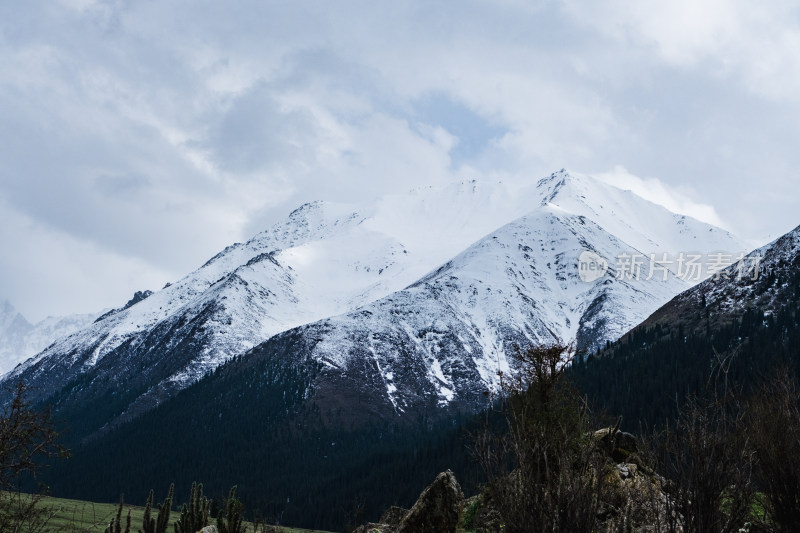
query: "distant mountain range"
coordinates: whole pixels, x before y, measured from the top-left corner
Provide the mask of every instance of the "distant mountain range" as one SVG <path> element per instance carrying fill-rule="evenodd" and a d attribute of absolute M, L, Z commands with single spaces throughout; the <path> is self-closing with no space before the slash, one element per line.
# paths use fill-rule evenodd
<path fill-rule="evenodd" d="M 0 375 L 4 374 L 12 369 L 18 364 L 39 353 L 55 341 L 71 334 L 89 325 L 97 318 L 99 314 L 79 314 L 46 318 L 33 325 L 6 300 L 0 302 Z"/>

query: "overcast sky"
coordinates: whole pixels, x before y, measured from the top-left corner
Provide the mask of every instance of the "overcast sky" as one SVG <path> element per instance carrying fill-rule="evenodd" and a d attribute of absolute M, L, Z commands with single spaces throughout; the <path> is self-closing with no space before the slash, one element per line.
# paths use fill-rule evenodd
<path fill-rule="evenodd" d="M 157 289 L 191 271 L 228 244 L 246 239 L 309 199 L 365 199 L 387 192 L 463 179 L 534 180 L 563 167 L 643 191 L 667 206 L 721 225 L 754 243 L 783 233 L 800 224 L 800 13 L 795 2 L 691 0 L 653 1 L 374 1 L 353 2 L 24 0 L 0 2 L 0 294 L 33 321 L 48 315 L 92 311 L 123 304 L 136 289 Z"/>

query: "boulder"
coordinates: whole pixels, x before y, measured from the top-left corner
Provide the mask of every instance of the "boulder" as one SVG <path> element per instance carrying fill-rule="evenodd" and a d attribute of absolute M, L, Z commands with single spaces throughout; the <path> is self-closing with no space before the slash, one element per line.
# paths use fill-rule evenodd
<path fill-rule="evenodd" d="M 394 526 L 398 526 L 401 522 L 408 512 L 408 510 L 401 507 L 396 506 L 392 506 L 384 512 L 379 521 L 382 524 L 386 524 Z"/>
<path fill-rule="evenodd" d="M 453 473 L 449 470 L 439 474 L 432 484 L 423 491 L 417 501 L 403 518 L 396 529 L 396 533 L 455 533 L 459 520 L 464 498 L 461 488 Z"/>
<path fill-rule="evenodd" d="M 214 525 L 208 525 L 210 526 L 206 526 L 199 531 L 198 533 L 218 533 L 218 528 Z"/>
<path fill-rule="evenodd" d="M 655 530 L 654 525 L 669 523 L 668 514 L 676 507 L 665 490 L 666 480 L 657 474 L 634 463 L 619 463 L 606 471 L 606 494 L 603 500 L 598 517 L 601 523 L 600 531 L 621 531 L 624 525 L 629 524 L 635 531 L 648 531 Z"/>
<path fill-rule="evenodd" d="M 499 513 L 494 506 L 489 493 L 485 492 L 465 500 L 460 525 L 462 530 L 486 533 L 502 533 L 503 529 L 502 522 Z"/>

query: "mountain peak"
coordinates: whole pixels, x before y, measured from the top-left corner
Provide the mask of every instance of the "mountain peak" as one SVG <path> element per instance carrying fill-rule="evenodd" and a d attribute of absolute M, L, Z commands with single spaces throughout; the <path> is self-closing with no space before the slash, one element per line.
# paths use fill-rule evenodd
<path fill-rule="evenodd" d="M 542 198 L 540 205 L 544 206 L 551 202 L 559 205 L 574 202 L 581 202 L 590 206 L 595 209 L 603 206 L 599 205 L 610 194 L 623 194 L 627 192 L 605 183 L 591 176 L 569 172 L 565 169 L 561 169 L 540 180 L 536 186 Z M 644 200 L 636 196 L 640 200 Z"/>
<path fill-rule="evenodd" d="M 16 310 L 12 304 L 6 299 L 2 299 L 1 301 L 0 299 L 0 313 L 3 314 L 15 313 L 17 311 Z"/>
<path fill-rule="evenodd" d="M 307 214 L 313 211 L 320 209 L 325 203 L 321 200 L 317 200 L 304 203 L 289 213 L 288 218 L 292 219 L 307 216 Z"/>
<path fill-rule="evenodd" d="M 567 170 L 562 168 L 561 170 L 552 173 L 548 176 L 539 180 L 537 184 L 537 189 L 546 189 L 555 190 L 565 185 L 567 181 L 575 178 Z"/>
<path fill-rule="evenodd" d="M 74 315 L 63 317 L 48 317 L 32 325 L 8 300 L 1 300 L 0 305 L 0 375 L 6 372 L 29 357 L 34 355 L 49 345 L 55 340 L 88 325 L 95 315 Z"/>
<path fill-rule="evenodd" d="M 6 299 L 0 301 L 0 337 L 4 336 L 4 330 L 8 325 L 13 324 L 21 325 L 24 324 L 30 327 L 30 325 L 26 318 Z"/>

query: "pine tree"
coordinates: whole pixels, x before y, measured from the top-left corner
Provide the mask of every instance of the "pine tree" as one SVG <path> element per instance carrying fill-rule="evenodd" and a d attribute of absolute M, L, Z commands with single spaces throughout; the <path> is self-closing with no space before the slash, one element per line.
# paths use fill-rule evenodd
<path fill-rule="evenodd" d="M 194 533 L 209 525 L 210 500 L 203 496 L 203 484 L 192 483 L 189 503 L 182 506 L 180 517 L 178 521 L 174 524 L 175 533 Z"/>
<path fill-rule="evenodd" d="M 237 487 L 233 486 L 230 491 L 229 495 L 226 502 L 226 511 L 220 511 L 217 522 L 217 527 L 220 533 L 245 533 L 245 527 L 243 523 L 242 513 L 244 507 L 240 500 L 237 499 L 235 495 Z"/>
<path fill-rule="evenodd" d="M 146 505 L 143 520 L 143 530 L 140 530 L 140 533 L 166 533 L 169 521 L 174 492 L 174 484 L 171 484 L 168 495 L 164 502 L 159 507 L 157 518 L 151 518 L 154 493 L 151 489 Z"/>
<path fill-rule="evenodd" d="M 119 507 L 115 519 L 114 517 L 105 530 L 105 533 L 122 533 L 122 513 L 124 504 L 124 500 L 121 496 Z M 128 511 L 124 533 L 130 533 L 131 523 L 131 510 L 129 509 Z"/>

